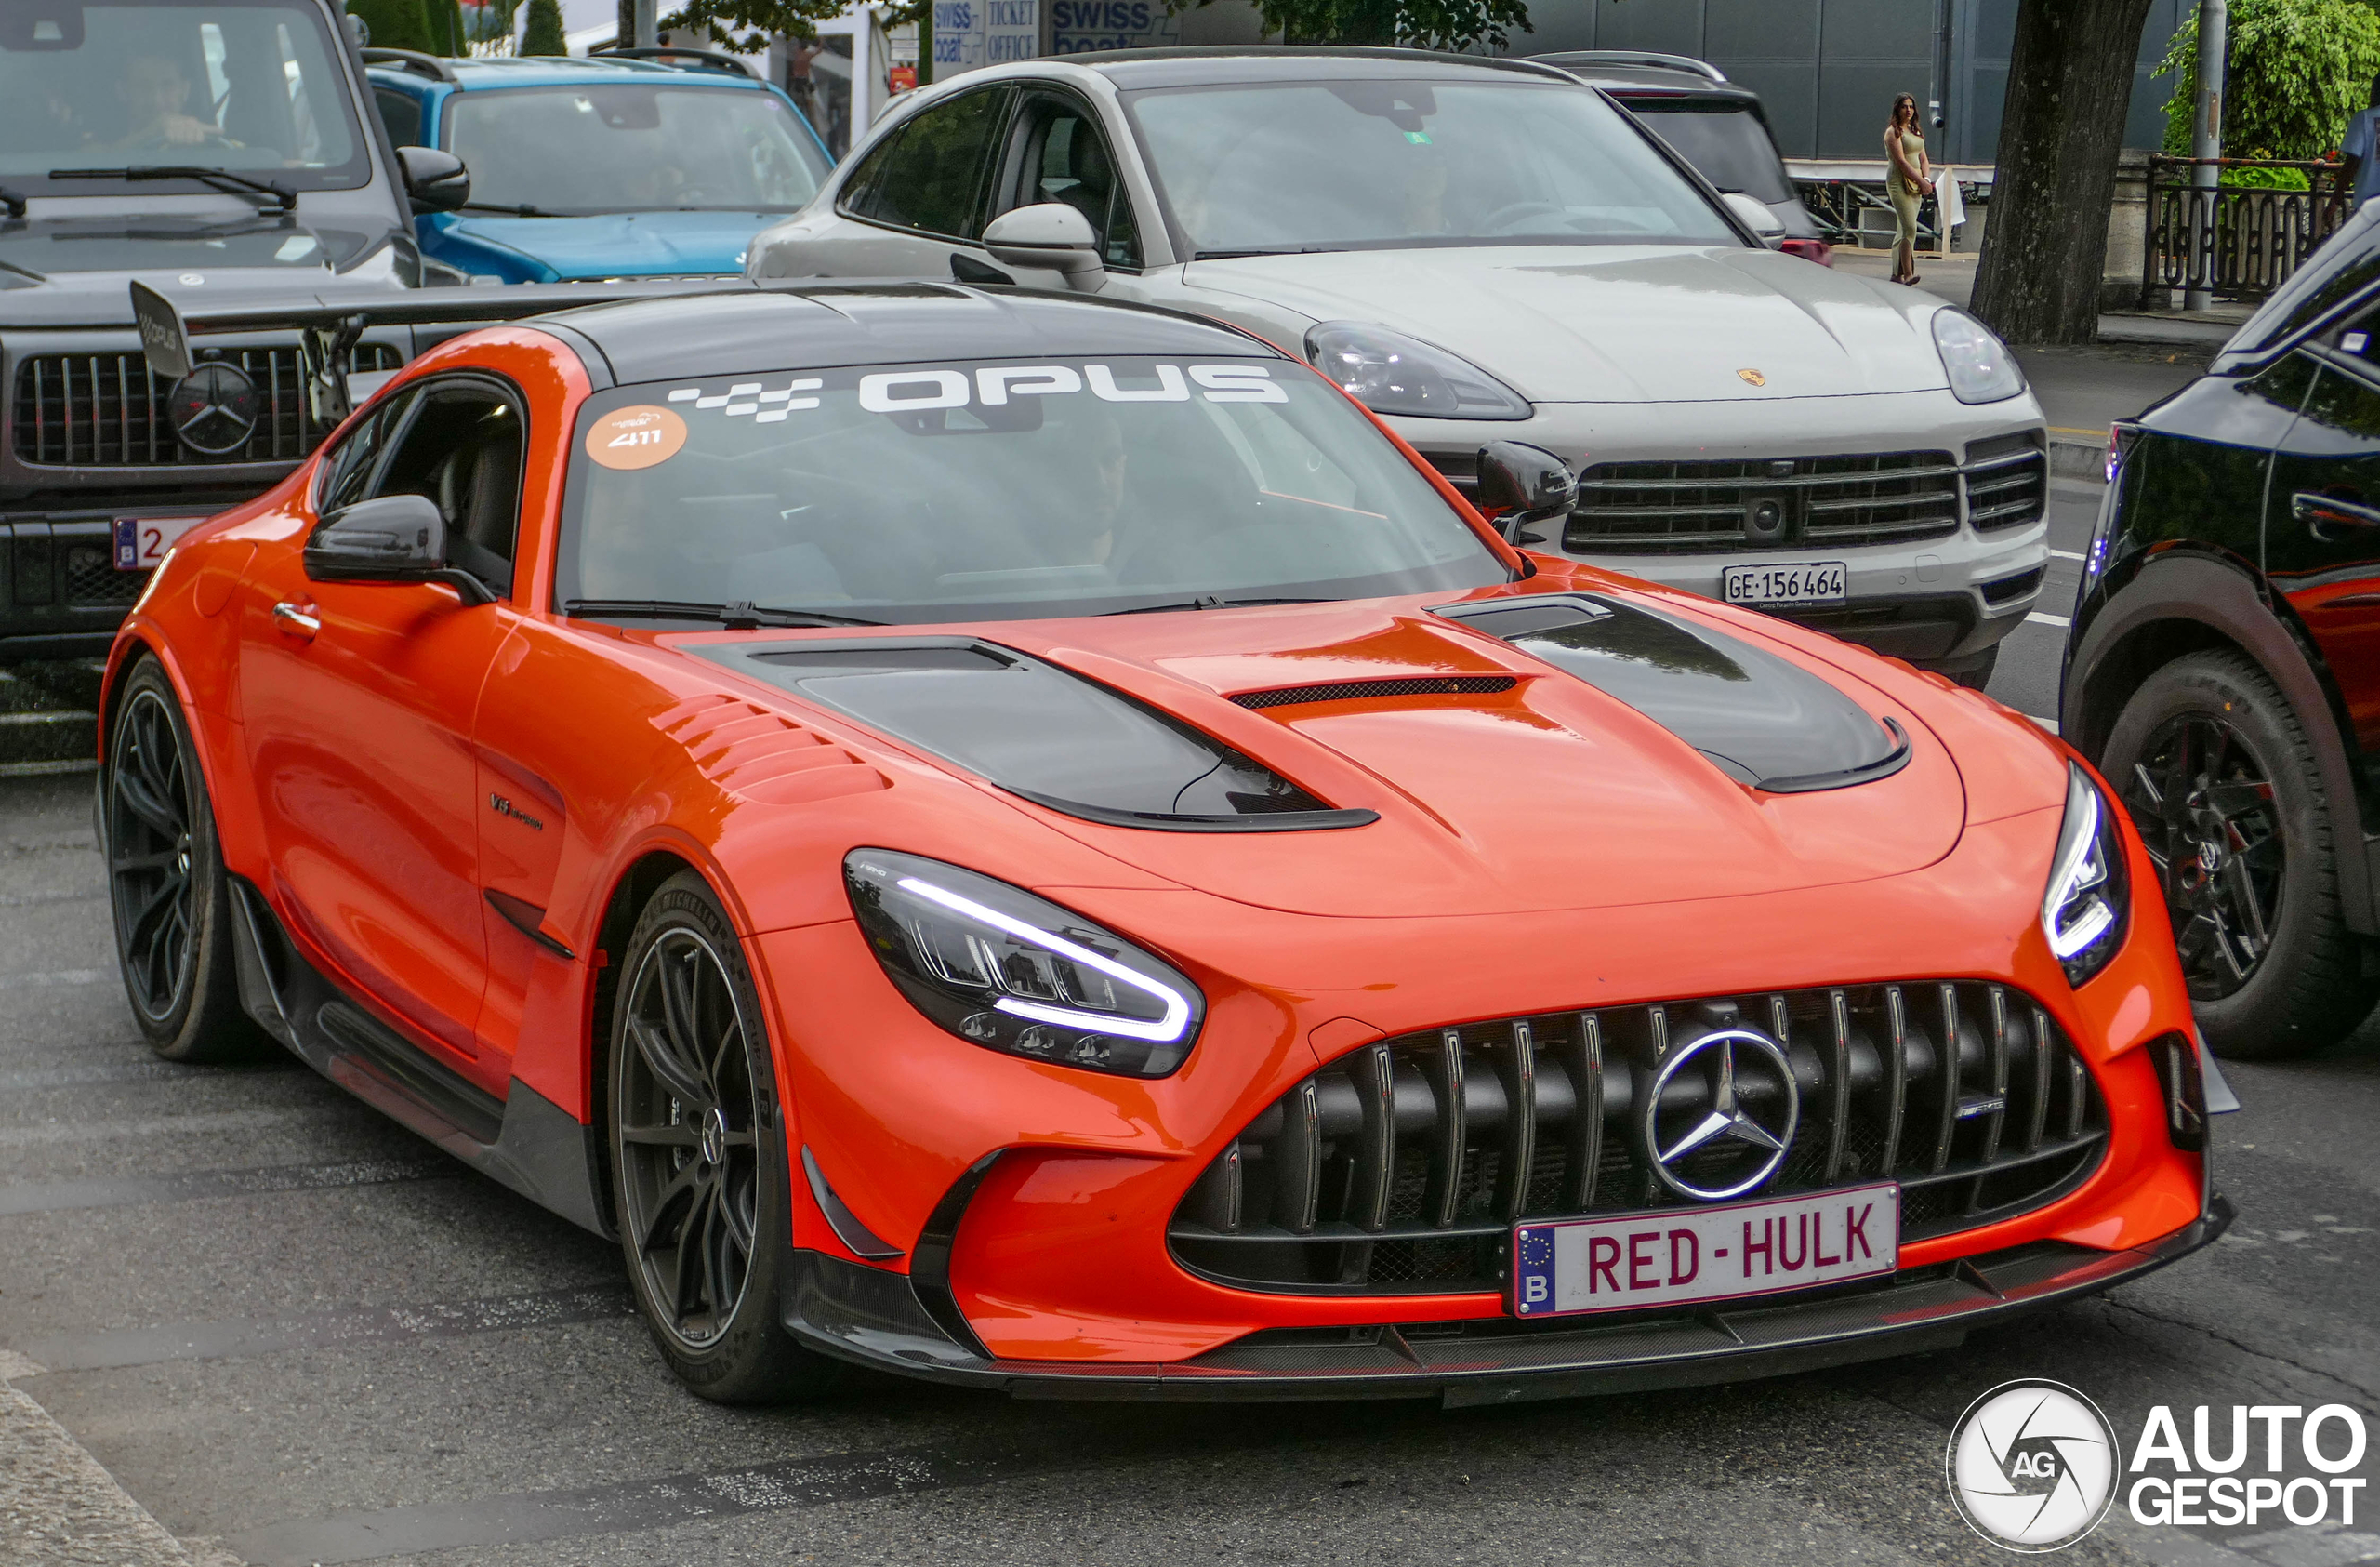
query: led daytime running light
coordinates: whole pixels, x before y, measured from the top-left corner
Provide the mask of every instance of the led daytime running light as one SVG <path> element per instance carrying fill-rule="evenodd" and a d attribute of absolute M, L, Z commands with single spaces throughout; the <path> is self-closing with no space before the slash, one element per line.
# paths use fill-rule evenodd
<path fill-rule="evenodd" d="M 1039 1003 L 1004 995 L 994 1002 L 994 1008 L 1030 1020 L 1161 1042 L 1172 1042 L 1183 1038 L 1191 1011 L 1188 1000 L 1170 987 L 1157 983 L 1092 950 L 916 877 L 903 877 L 895 883 L 901 890 L 1060 955 L 1157 999 L 1165 1009 L 1165 1017 L 1154 1023 Z"/>
<path fill-rule="evenodd" d="M 2041 910 L 2041 923 L 2052 952 L 2068 970 L 2069 980 L 2078 985 L 2102 968 L 2113 951 L 2093 954 L 2122 925 L 2124 884 L 2121 867 L 2109 857 L 2122 852 L 2121 842 L 2111 830 L 2103 796 L 2081 767 L 2070 766 L 2069 795 L 2057 849 Z"/>

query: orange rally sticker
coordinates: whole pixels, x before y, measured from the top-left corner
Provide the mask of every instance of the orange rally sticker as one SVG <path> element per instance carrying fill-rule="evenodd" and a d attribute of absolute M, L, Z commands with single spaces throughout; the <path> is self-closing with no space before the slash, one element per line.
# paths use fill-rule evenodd
<path fill-rule="evenodd" d="M 615 470 L 639 470 L 657 465 L 678 454 L 687 439 L 687 425 L 678 414 L 667 407 L 647 405 L 624 408 L 596 420 L 585 440 L 587 453 L 598 465 Z"/>

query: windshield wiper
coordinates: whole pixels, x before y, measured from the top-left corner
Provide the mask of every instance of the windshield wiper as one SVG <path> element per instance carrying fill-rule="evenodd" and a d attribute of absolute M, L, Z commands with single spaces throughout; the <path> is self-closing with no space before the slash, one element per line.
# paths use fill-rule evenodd
<path fill-rule="evenodd" d="M 1289 255 L 1342 253 L 1345 247 L 1334 246 L 1282 246 L 1237 249 L 1197 250 L 1192 257 L 1193 260 L 1238 259 Z"/>
<path fill-rule="evenodd" d="M 118 179 L 135 182 L 184 178 L 200 181 L 226 193 L 250 193 L 271 197 L 277 205 L 261 209 L 268 212 L 295 213 L 298 198 L 295 189 L 283 182 L 260 180 L 228 170 L 191 165 L 144 166 L 111 168 L 53 169 L 46 174 L 50 179 Z"/>
<path fill-rule="evenodd" d="M 761 607 L 747 603 L 720 604 L 647 600 L 574 600 L 563 603 L 563 613 L 574 618 L 619 618 L 715 620 L 730 630 L 749 630 L 773 627 L 880 626 L 886 622 L 807 610 Z"/>
<path fill-rule="evenodd" d="M 562 216 L 527 204 L 505 204 L 476 202 L 465 202 L 460 206 L 460 210 L 495 213 L 522 217 L 549 218 Z"/>
<path fill-rule="evenodd" d="M 1146 613 L 1343 602 L 1338 599 L 1320 597 L 1265 597 L 1225 599 L 1210 594 L 1203 594 L 1190 601 L 1137 606 L 1104 613 L 1111 615 L 1128 615 Z"/>

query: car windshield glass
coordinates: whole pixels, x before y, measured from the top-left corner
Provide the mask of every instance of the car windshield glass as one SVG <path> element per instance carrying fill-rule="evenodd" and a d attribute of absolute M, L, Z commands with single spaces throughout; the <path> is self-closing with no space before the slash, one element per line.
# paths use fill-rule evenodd
<path fill-rule="evenodd" d="M 1548 82 L 1331 81 L 1142 91 L 1127 98 L 1172 219 L 1205 255 L 1324 249 L 1593 242 L 1743 244 L 1703 197 L 1616 110 L 1588 89 Z"/>
<path fill-rule="evenodd" d="M 657 210 L 789 211 L 808 203 L 829 167 L 825 155 L 787 106 L 772 92 L 719 86 L 634 84 L 461 93 L 449 100 L 444 142 L 470 171 L 472 202 L 563 215 Z"/>
<path fill-rule="evenodd" d="M 188 179 L 129 187 L 120 179 L 50 179 L 53 170 L 185 166 L 224 169 L 300 190 L 357 187 L 369 178 L 369 166 L 320 8 L 315 5 L 178 0 L 113 5 L 105 0 L 8 0 L 0 6 L 0 184 L 21 194 L 145 198 L 152 193 L 191 193 L 206 188 Z"/>
<path fill-rule="evenodd" d="M 1198 602 L 1361 597 L 1465 589 L 1507 579 L 1507 568 L 1425 477 L 1336 391 L 1301 366 L 1276 360 L 1170 361 L 1123 357 L 803 370 L 621 388 L 588 400 L 575 442 L 558 576 L 558 599 L 751 604 L 910 623 L 1084 615 Z"/>
<path fill-rule="evenodd" d="M 1638 101 L 1626 105 L 1718 189 L 1740 192 L 1766 204 L 1793 199 L 1779 156 L 1765 128 L 1746 105 L 1687 105 Z"/>

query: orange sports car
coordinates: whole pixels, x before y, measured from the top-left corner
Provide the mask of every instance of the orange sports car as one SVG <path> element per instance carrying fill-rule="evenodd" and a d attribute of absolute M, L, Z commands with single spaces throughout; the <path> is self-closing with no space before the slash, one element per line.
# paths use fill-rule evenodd
<path fill-rule="evenodd" d="M 2056 739 L 1984 698 L 1795 625 L 1527 552 L 1527 527 L 1567 508 L 1575 459 L 1490 444 L 1465 497 L 1327 380 L 1253 338 L 1207 321 L 1066 295 L 892 285 L 742 289 L 605 304 L 458 336 L 415 359 L 279 487 L 183 538 L 125 624 L 107 673 L 99 807 L 126 991 L 158 1053 L 195 1061 L 272 1039 L 465 1162 L 619 1244 L 658 1349 L 694 1391 L 726 1401 L 798 1394 L 840 1362 L 1048 1397 L 1510 1399 L 1739 1377 L 1947 1346 L 1977 1326 L 2135 1277 L 2209 1242 L 2231 1216 L 2208 1178 L 2205 1116 L 2228 1097 L 2198 1045 L 2152 864 L 2103 784 Z"/>

